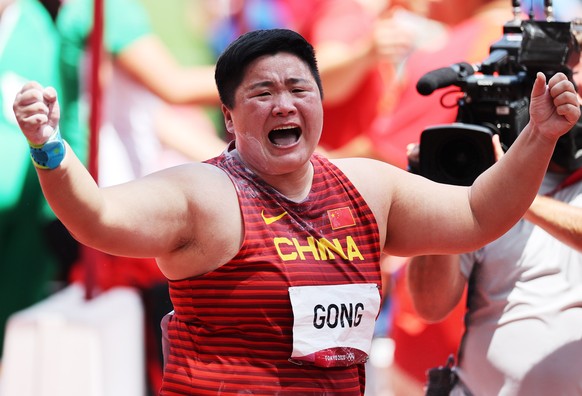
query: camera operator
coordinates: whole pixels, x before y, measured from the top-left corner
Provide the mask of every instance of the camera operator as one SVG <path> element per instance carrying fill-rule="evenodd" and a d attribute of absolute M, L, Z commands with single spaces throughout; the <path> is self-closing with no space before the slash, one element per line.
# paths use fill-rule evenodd
<path fill-rule="evenodd" d="M 458 303 L 468 285 L 466 328 L 458 355 L 458 365 L 455 370 L 459 380 L 450 395 L 582 395 L 582 167 L 571 171 L 556 156 L 549 166 L 538 196 L 520 222 L 499 239 L 474 252 L 458 255 L 424 256 L 412 258 L 407 268 L 407 281 L 412 300 L 417 311 L 426 321 L 437 322 L 445 318 Z M 417 146 L 409 146 L 411 162 L 418 153 Z M 494 143 L 497 155 L 502 153 L 497 137 Z M 576 81 L 579 94 L 581 81 Z M 580 78 L 575 69 L 574 78 Z"/>

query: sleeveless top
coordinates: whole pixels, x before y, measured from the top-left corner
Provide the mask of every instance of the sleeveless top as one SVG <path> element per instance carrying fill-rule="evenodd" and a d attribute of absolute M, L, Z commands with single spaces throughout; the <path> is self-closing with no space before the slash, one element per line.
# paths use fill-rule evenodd
<path fill-rule="evenodd" d="M 365 382 L 364 365 L 362 361 L 326 368 L 313 362 L 290 359 L 297 345 L 298 332 L 290 295 L 291 289 L 314 286 L 330 287 L 342 298 L 341 285 L 371 285 L 379 301 L 381 286 L 379 262 L 381 250 L 377 223 L 369 207 L 350 181 L 335 165 L 318 155 L 312 156 L 314 174 L 311 192 L 305 200 L 298 203 L 289 200 L 255 175 L 229 153 L 225 153 L 208 161 L 228 173 L 236 189 L 244 226 L 244 239 L 241 249 L 233 259 L 214 271 L 192 278 L 169 281 L 169 288 L 174 310 L 167 323 L 168 346 L 161 395 L 233 395 L 244 394 L 269 395 L 363 395 Z M 317 324 L 333 326 L 337 324 L 355 326 L 351 304 L 321 305 L 318 317 L 312 310 L 313 327 Z M 318 288 L 313 295 L 316 300 L 321 292 Z M 372 314 L 375 320 L 378 307 Z M 326 343 L 325 338 L 315 343 Z"/>

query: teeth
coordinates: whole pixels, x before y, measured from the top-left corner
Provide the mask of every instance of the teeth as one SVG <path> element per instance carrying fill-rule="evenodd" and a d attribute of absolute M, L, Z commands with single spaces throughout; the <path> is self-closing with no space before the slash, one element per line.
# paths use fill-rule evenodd
<path fill-rule="evenodd" d="M 272 129 L 275 130 L 285 130 L 298 128 L 295 126 L 282 126 L 284 127 L 279 127 Z"/>

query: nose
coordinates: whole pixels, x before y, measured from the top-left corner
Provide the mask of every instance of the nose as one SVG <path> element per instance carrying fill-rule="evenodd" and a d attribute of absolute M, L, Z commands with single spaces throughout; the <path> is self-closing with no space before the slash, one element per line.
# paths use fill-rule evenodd
<path fill-rule="evenodd" d="M 290 114 L 294 114 L 296 112 L 296 108 L 293 99 L 292 95 L 289 93 L 285 93 L 283 94 L 277 95 L 276 99 L 275 99 L 272 111 L 274 116 L 286 116 Z"/>

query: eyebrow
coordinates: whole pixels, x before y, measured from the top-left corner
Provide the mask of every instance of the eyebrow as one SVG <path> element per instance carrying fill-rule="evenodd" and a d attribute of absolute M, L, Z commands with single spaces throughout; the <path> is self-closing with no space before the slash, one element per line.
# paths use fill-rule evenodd
<path fill-rule="evenodd" d="M 251 89 L 261 88 L 264 87 L 271 87 L 275 85 L 272 81 L 268 80 L 264 80 L 266 81 L 261 81 L 253 84 L 248 87 Z M 285 80 L 285 84 L 288 85 L 292 85 L 300 83 L 307 83 L 310 81 L 309 80 L 301 78 L 289 78 Z"/>

